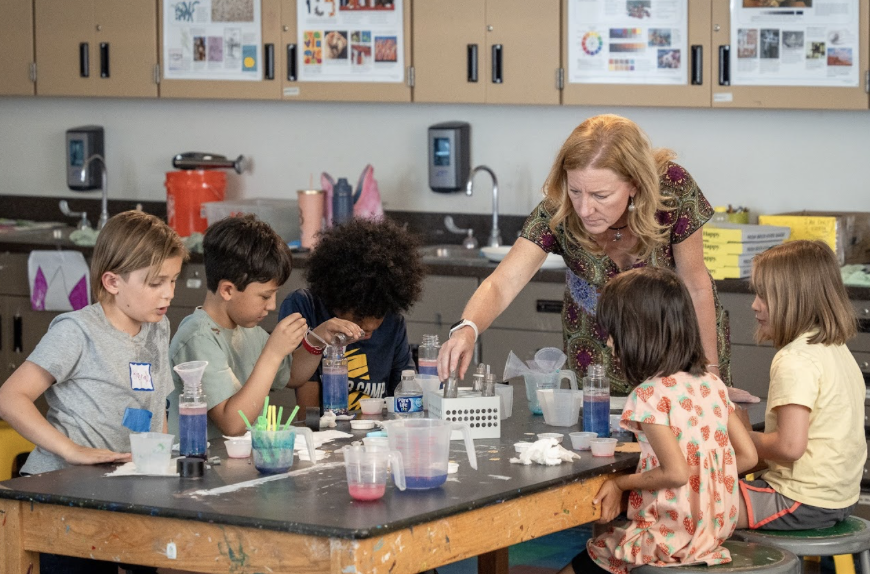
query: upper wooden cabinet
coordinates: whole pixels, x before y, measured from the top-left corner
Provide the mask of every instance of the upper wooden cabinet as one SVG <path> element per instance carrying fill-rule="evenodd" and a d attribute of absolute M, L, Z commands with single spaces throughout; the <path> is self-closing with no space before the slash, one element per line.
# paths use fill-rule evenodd
<path fill-rule="evenodd" d="M 35 39 L 37 70 L 37 95 L 70 96 L 157 97 L 155 70 L 157 62 L 157 13 L 156 0 L 138 0 L 134 2 L 120 2 L 116 0 L 34 0 Z"/>
<path fill-rule="evenodd" d="M 0 60 L 0 95 L 33 95 L 35 91 L 35 86 L 30 74 L 30 69 L 34 59 L 33 20 L 33 5 L 31 0 L 0 0 L 0 8 L 4 16 L 0 21 L 0 52 L 3 56 Z"/>
<path fill-rule="evenodd" d="M 310 81 L 301 79 L 305 62 L 305 46 L 300 45 L 297 11 L 297 1 L 305 5 L 305 0 L 281 0 L 282 38 L 280 54 L 277 59 L 281 64 L 281 74 L 283 86 L 283 99 L 290 101 L 351 101 L 374 102 L 411 102 L 411 89 L 407 81 L 396 82 L 348 81 Z M 401 8 L 402 20 L 402 60 L 404 64 L 401 74 L 405 79 L 405 72 L 411 61 L 411 11 L 410 0 L 395 0 L 395 5 Z M 322 4 L 331 5 L 342 11 L 345 5 L 368 7 L 369 11 L 364 8 L 362 14 L 376 14 L 373 8 L 376 0 L 349 0 L 341 2 L 337 1 Z M 363 34 L 367 33 L 348 29 L 343 32 L 350 36 L 343 41 L 349 57 L 354 57 L 354 33 Z M 370 41 L 359 43 L 369 51 L 359 57 L 369 58 L 377 65 L 377 46 Z M 325 42 L 321 47 L 326 52 Z M 318 32 L 324 34 L 326 29 Z"/>
<path fill-rule="evenodd" d="M 167 62 L 163 61 L 163 0 L 157 0 L 160 5 L 157 26 L 159 30 L 161 68 L 160 96 L 169 98 L 228 99 L 280 99 L 281 95 L 280 65 L 281 17 L 281 0 L 261 0 L 261 24 L 263 75 L 259 81 L 231 80 L 169 79 L 165 77 Z"/>
<path fill-rule="evenodd" d="M 563 0 L 562 36 L 563 40 L 562 59 L 566 69 L 562 103 L 572 105 L 710 107 L 712 84 L 716 81 L 711 65 L 711 23 L 712 13 L 710 0 L 682 0 L 686 5 L 688 30 L 687 34 L 686 53 L 682 55 L 682 65 L 686 67 L 686 80 L 684 84 L 592 83 L 570 83 L 571 66 L 577 64 L 569 60 L 568 0 Z M 657 49 L 644 33 L 643 43 L 649 45 L 644 49 Z M 604 53 L 598 57 L 613 58 L 614 54 Z M 671 9 L 682 3 L 676 1 Z M 625 56 L 616 52 L 615 56 Z M 675 35 L 680 31 L 674 30 Z"/>
<path fill-rule="evenodd" d="M 560 0 L 440 0 L 413 0 L 414 101 L 513 104 L 558 104 L 560 100 L 558 81 L 560 66 Z"/>
<path fill-rule="evenodd" d="M 712 0 L 712 19 L 713 63 L 714 69 L 712 106 L 723 108 L 861 109 L 866 110 L 870 104 L 866 87 L 870 47 L 870 0 L 859 0 L 857 21 L 859 36 L 856 50 L 848 49 L 851 62 L 857 72 L 857 84 L 850 87 L 815 87 L 784 85 L 734 85 L 737 66 L 741 65 L 738 51 L 740 47 L 731 45 L 732 26 L 729 0 Z M 775 34 L 775 57 L 780 58 L 780 51 L 785 52 L 785 34 L 789 33 L 787 26 L 767 21 L 747 28 L 752 35 L 742 48 L 749 51 L 752 59 L 760 56 L 760 62 L 764 62 L 764 58 L 761 35 L 768 31 Z M 819 47 L 819 61 L 830 63 L 833 56 L 830 46 L 824 45 L 836 31 L 821 27 L 822 37 L 820 42 L 812 42 Z M 804 43 L 804 32 L 800 31 L 800 55 L 811 48 L 811 40 L 808 36 Z M 809 6 L 813 4 L 805 0 L 804 4 Z M 806 25 L 798 27 L 802 30 Z"/>

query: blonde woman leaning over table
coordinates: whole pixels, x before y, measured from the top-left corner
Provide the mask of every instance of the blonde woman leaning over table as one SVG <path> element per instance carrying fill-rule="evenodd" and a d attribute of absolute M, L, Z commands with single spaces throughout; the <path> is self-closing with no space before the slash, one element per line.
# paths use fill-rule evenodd
<path fill-rule="evenodd" d="M 730 385 L 730 350 L 727 322 L 712 280 L 704 264 L 701 228 L 714 212 L 688 171 L 671 160 L 676 156 L 671 150 L 652 148 L 647 136 L 633 121 L 614 115 L 601 115 L 587 119 L 572 132 L 559 151 L 543 188 L 544 198 L 527 219 L 519 239 L 493 273 L 480 286 L 466 306 L 461 321 L 452 328 L 450 338 L 441 347 L 438 368 L 443 379 L 455 368 L 463 377 L 471 359 L 476 338 L 500 315 L 540 268 L 549 252 L 562 255 L 568 268 L 562 316 L 564 345 L 570 366 L 581 378 L 590 364 L 604 364 L 611 379 L 611 392 L 616 395 L 626 395 L 631 389 L 606 345 L 607 335 L 596 324 L 595 309 L 602 287 L 624 270 L 647 266 L 673 269 L 688 288 L 699 323 L 707 370 Z"/>

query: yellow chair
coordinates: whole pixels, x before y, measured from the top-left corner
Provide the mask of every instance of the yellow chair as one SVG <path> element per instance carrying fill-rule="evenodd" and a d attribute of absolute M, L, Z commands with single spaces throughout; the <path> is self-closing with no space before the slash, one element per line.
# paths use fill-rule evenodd
<path fill-rule="evenodd" d="M 9 480 L 12 476 L 13 467 L 16 459 L 19 455 L 31 452 L 35 447 L 35 445 L 20 435 L 5 421 L 0 421 L 0 481 Z"/>

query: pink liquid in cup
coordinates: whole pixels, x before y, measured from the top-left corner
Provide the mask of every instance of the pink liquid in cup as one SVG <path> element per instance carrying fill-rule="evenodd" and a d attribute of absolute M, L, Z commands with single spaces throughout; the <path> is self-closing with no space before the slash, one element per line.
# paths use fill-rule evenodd
<path fill-rule="evenodd" d="M 349 484 L 348 486 L 349 494 L 353 499 L 361 501 L 370 501 L 377 500 L 383 497 L 387 486 L 384 484 L 360 483 L 362 484 Z"/>

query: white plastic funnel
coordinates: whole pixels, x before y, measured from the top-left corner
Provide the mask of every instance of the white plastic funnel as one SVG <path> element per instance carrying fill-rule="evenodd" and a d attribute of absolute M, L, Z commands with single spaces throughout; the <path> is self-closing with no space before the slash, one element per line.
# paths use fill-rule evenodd
<path fill-rule="evenodd" d="M 198 386 L 201 382 L 204 370 L 208 363 L 208 361 L 191 361 L 179 364 L 173 367 L 173 369 L 181 378 L 185 386 Z"/>

